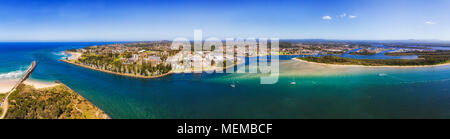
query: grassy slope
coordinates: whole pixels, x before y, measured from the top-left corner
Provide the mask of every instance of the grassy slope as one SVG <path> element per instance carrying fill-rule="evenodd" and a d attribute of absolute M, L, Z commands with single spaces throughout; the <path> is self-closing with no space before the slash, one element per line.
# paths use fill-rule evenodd
<path fill-rule="evenodd" d="M 5 96 L 6 98 L 6 94 L 0 94 L 0 101 L 2 101 Z M 3 110 L 0 106 L 0 115 L 3 111 Z"/>
<path fill-rule="evenodd" d="M 36 89 L 31 86 L 26 85 L 22 84 L 17 90 L 10 95 L 9 100 L 9 109 L 7 114 L 5 118 L 8 119 L 102 119 L 109 118 L 105 113 L 78 94 L 63 84 L 55 87 L 40 89 Z"/>

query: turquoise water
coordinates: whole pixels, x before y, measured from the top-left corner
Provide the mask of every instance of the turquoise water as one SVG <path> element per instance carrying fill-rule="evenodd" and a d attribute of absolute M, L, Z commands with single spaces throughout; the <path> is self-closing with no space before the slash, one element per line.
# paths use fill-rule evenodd
<path fill-rule="evenodd" d="M 51 81 L 58 80 L 63 82 L 109 114 L 113 118 L 450 118 L 450 66 L 446 66 L 423 68 L 373 68 L 331 69 L 325 68 L 309 69 L 314 67 L 299 64 L 287 57 L 282 57 L 280 63 L 280 75 L 278 83 L 270 85 L 261 85 L 259 77 L 264 75 L 258 74 L 177 74 L 155 79 L 138 79 L 108 74 L 95 71 L 60 62 L 59 59 L 65 56 L 62 51 L 66 49 L 83 47 L 105 43 L 0 43 L 0 79 L 11 72 L 23 70 L 34 60 L 39 63 L 31 78 L 36 80 Z M 230 83 L 236 83 L 235 89 L 230 87 Z M 290 85 L 294 80 L 296 85 Z M 308 74 L 312 71 L 316 74 Z"/>

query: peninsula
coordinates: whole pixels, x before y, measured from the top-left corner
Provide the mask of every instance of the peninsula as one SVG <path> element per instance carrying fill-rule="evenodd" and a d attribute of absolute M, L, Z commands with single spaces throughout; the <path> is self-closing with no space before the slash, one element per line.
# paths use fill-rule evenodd
<path fill-rule="evenodd" d="M 110 117 L 104 112 L 67 86 L 60 82 L 50 83 L 46 83 L 30 80 L 28 79 L 36 67 L 38 62 L 33 61 L 31 65 L 22 77 L 17 82 L 7 94 L 0 94 L 0 107 L 1 105 L 0 114 L 0 119 L 110 119 Z"/>
<path fill-rule="evenodd" d="M 94 105 L 77 93 L 62 83 L 58 83 L 58 85 L 53 87 L 44 88 L 38 89 L 32 86 L 24 84 L 20 84 L 15 91 L 10 93 L 12 94 L 9 97 L 9 102 L 8 110 L 4 118 L 7 119 L 110 119 L 110 117 L 104 112 Z"/>
<path fill-rule="evenodd" d="M 394 56 L 411 55 L 416 55 L 420 58 L 416 59 L 361 59 L 347 58 L 336 56 L 329 56 L 331 55 L 315 57 L 311 56 L 305 57 L 298 57 L 298 59 L 310 62 L 330 64 L 347 65 L 352 65 L 375 66 L 426 66 L 446 64 L 450 64 L 450 51 L 446 50 L 439 50 L 437 51 L 425 51 L 403 52 L 387 53 L 386 55 Z"/>
<path fill-rule="evenodd" d="M 228 57 L 223 57 L 223 54 L 219 54 L 209 51 L 203 51 L 184 53 L 179 50 L 175 50 L 171 49 L 171 41 L 151 41 L 149 42 L 119 43 L 113 44 L 109 44 L 98 46 L 90 46 L 85 48 L 66 50 L 66 53 L 70 54 L 71 56 L 61 60 L 61 61 L 82 67 L 111 74 L 140 78 L 156 78 L 165 76 L 173 73 L 188 72 L 222 70 L 245 62 L 244 58 Z M 199 63 L 193 62 L 196 60 L 201 62 Z M 228 65 L 224 63 L 233 63 Z"/>

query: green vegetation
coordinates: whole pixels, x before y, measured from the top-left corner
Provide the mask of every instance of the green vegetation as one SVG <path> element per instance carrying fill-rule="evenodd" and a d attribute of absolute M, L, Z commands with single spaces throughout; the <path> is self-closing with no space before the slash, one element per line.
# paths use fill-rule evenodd
<path fill-rule="evenodd" d="M 63 84 L 55 87 L 42 89 L 36 89 L 31 86 L 21 84 L 9 97 L 9 106 L 8 111 L 5 118 L 8 119 L 105 119 L 109 118 L 105 113 L 78 94 Z"/>
<path fill-rule="evenodd" d="M 374 55 L 377 53 L 373 52 L 370 52 L 366 50 L 363 50 L 361 51 L 348 53 L 351 55 Z"/>
<path fill-rule="evenodd" d="M 0 103 L 4 103 L 3 102 L 3 100 L 6 96 L 6 94 L 0 94 Z M 0 115 L 3 111 L 2 107 L 1 106 L 0 109 Z M 3 105 L 4 104 L 2 104 L 2 105 Z"/>
<path fill-rule="evenodd" d="M 393 52 L 391 53 L 386 53 L 383 55 L 390 56 L 405 56 L 412 55 L 416 55 L 416 53 L 410 52 Z"/>
<path fill-rule="evenodd" d="M 74 63 L 77 63 L 103 70 L 120 73 L 137 75 L 148 76 L 152 76 L 164 74 L 169 72 L 172 68 L 170 64 L 165 64 L 161 63 L 157 64 L 154 64 L 150 61 L 140 61 L 142 62 L 128 61 L 124 62 L 119 58 L 126 58 L 125 60 L 132 57 L 132 53 L 125 53 L 121 55 L 109 53 L 105 55 L 88 54 L 84 54 Z M 168 58 L 163 56 L 162 59 L 166 59 Z"/>
<path fill-rule="evenodd" d="M 401 52 L 387 53 L 384 55 L 393 56 L 398 56 L 413 55 L 417 55 L 420 59 L 424 59 L 430 61 L 434 61 L 442 63 L 444 63 L 448 62 L 449 59 L 450 61 L 450 50 L 439 50 L 435 51 L 417 51 L 405 52 Z"/>
<path fill-rule="evenodd" d="M 297 58 L 304 60 L 312 62 L 323 63 L 334 64 L 351 65 L 355 65 L 378 66 L 404 66 L 427 65 L 435 65 L 439 64 L 448 63 L 450 60 L 450 51 L 436 51 L 432 52 L 411 52 L 419 56 L 419 59 L 359 59 L 345 58 L 334 56 L 311 57 Z M 397 54 L 389 54 L 392 55 L 403 55 L 405 54 L 401 54 L 395 53 Z"/>
<path fill-rule="evenodd" d="M 393 56 L 397 56 L 412 55 L 416 55 L 424 57 L 435 56 L 446 57 L 450 55 L 450 50 L 439 50 L 437 51 L 418 51 L 402 52 L 397 52 L 387 53 L 384 55 Z"/>
<path fill-rule="evenodd" d="M 338 55 L 343 54 L 346 52 L 342 51 L 327 51 L 326 54 L 331 54 Z"/>

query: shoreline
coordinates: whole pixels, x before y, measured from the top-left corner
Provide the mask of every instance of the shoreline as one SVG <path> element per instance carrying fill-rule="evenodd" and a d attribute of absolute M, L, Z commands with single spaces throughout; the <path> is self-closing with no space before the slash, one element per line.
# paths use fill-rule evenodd
<path fill-rule="evenodd" d="M 306 63 L 316 64 L 320 65 L 331 66 L 337 66 L 354 67 L 362 67 L 379 68 L 413 68 L 428 67 L 432 67 L 443 66 L 450 65 L 450 63 L 439 64 L 433 65 L 417 65 L 411 66 L 392 66 L 388 65 L 378 66 L 372 66 L 360 65 L 356 65 L 348 64 L 350 65 L 342 64 L 333 64 L 325 63 L 313 62 L 300 59 L 296 58 L 292 58 L 291 60 L 298 61 Z"/>
<path fill-rule="evenodd" d="M 190 68 L 192 69 L 187 71 L 189 72 L 185 72 L 185 70 L 176 71 L 172 70 L 171 72 L 176 73 L 174 74 L 181 73 L 196 73 L 211 72 L 211 71 L 213 72 L 217 70 L 225 70 L 229 68 L 231 68 L 237 66 L 241 64 L 245 64 L 245 59 L 244 61 L 235 63 L 235 64 L 227 66 L 228 67 L 219 67 L 209 68 L 203 69 L 205 68 L 200 69 L 196 69 Z"/>
<path fill-rule="evenodd" d="M 98 71 L 111 74 L 123 76 L 138 78 L 149 79 L 157 78 L 172 74 L 174 72 L 170 71 L 167 73 L 159 75 L 153 76 L 147 76 L 139 75 L 127 74 L 114 72 L 105 70 L 99 69 L 85 65 L 80 64 L 76 63 L 66 60 L 58 60 L 69 64 L 71 64 L 81 67 L 89 69 Z"/>
<path fill-rule="evenodd" d="M 37 89 L 47 88 L 54 87 L 60 85 L 59 83 L 53 82 L 48 82 L 35 80 L 31 79 L 28 79 L 24 81 L 23 84 L 32 86 Z"/>
<path fill-rule="evenodd" d="M 103 113 L 103 119 L 112 119 L 106 112 L 101 109 L 96 105 L 94 104 L 90 101 L 77 92 L 75 91 L 71 88 L 65 84 L 61 82 L 57 83 L 54 83 L 58 85 L 54 86 L 55 87 L 59 85 L 60 85 L 67 89 L 68 90 L 72 91 L 73 92 L 83 99 L 87 101 L 86 102 L 90 105 L 95 107 L 95 109 L 101 113 Z M 96 113 L 96 116 L 99 116 L 99 113 Z"/>
<path fill-rule="evenodd" d="M 39 90 L 44 89 L 51 89 L 56 87 L 60 87 L 60 86 L 72 92 L 80 99 L 84 101 L 89 105 L 96 111 L 95 116 L 97 117 L 101 117 L 98 119 L 112 119 L 108 114 L 83 96 L 77 92 L 72 89 L 68 86 L 61 82 L 58 82 L 56 81 L 52 83 L 50 82 L 46 82 L 34 80 L 27 79 L 22 84 L 27 85 L 25 86 L 30 86 L 34 89 Z M 5 115 L 7 112 L 8 111 L 5 111 Z M 4 103 L 7 104 L 7 103 L 8 102 Z M 10 91 L 9 93 L 11 93 Z M 5 106 L 7 106 L 6 104 Z M 3 116 L 2 118 L 4 118 Z M 4 108 L 3 109 L 4 111 Z"/>
<path fill-rule="evenodd" d="M 20 80 L 18 79 L 0 79 L 0 94 L 6 94 L 10 92 L 17 83 Z"/>
<path fill-rule="evenodd" d="M 151 76 L 135 75 L 131 74 L 119 73 L 111 71 L 104 70 L 81 64 L 76 63 L 69 60 L 60 59 L 59 61 L 65 62 L 66 63 L 75 65 L 81 67 L 106 73 L 123 76 L 136 78 L 147 79 L 151 79 L 163 77 L 171 74 L 188 73 L 200 73 L 219 70 L 224 70 L 229 68 L 234 67 L 241 64 L 245 64 L 245 61 L 235 63 L 235 64 L 225 67 L 218 67 L 203 69 L 192 69 L 187 71 L 189 72 L 184 72 L 187 70 L 172 70 L 167 73 L 161 74 L 162 75 Z M 78 59 L 81 55 L 81 53 L 65 51 L 67 53 L 73 56 L 73 55 L 77 55 L 75 57 L 75 59 Z"/>
<path fill-rule="evenodd" d="M 77 52 L 63 51 L 71 56 L 67 57 L 69 59 L 79 59 L 77 58 L 81 57 L 82 53 Z"/>
<path fill-rule="evenodd" d="M 23 84 L 24 84 L 32 86 L 37 89 L 47 88 L 54 87 L 60 84 L 52 82 L 39 81 L 39 80 L 28 79 L 23 82 Z M 0 94 L 5 94 L 9 93 L 12 89 L 17 83 L 20 80 L 18 79 L 0 79 Z"/>
<path fill-rule="evenodd" d="M 58 60 L 60 61 L 77 66 L 89 69 L 94 70 L 101 72 L 117 75 L 129 77 L 145 79 L 151 79 L 163 77 L 172 74 L 191 73 L 197 73 L 195 72 L 201 73 L 209 71 L 222 70 L 226 69 L 242 64 L 246 63 L 244 62 L 243 62 L 235 64 L 225 67 L 218 67 L 210 69 L 204 69 L 200 70 L 198 69 L 191 70 L 187 70 L 190 72 L 185 72 L 184 70 L 180 71 L 176 71 L 172 70 L 167 73 L 159 75 L 153 76 L 146 76 L 140 75 L 126 74 L 109 71 L 105 70 L 99 69 L 85 65 L 80 64 L 76 63 L 66 60 Z M 202 72 L 199 72 L 200 71 Z"/>
<path fill-rule="evenodd" d="M 72 62 L 72 61 L 60 59 L 59 61 L 61 61 L 81 67 L 106 73 L 117 75 L 131 77 L 135 78 L 150 79 L 156 78 L 163 77 L 167 75 L 169 75 L 173 73 L 174 72 L 170 71 L 167 73 L 159 75 L 153 76 L 149 76 L 137 75 L 129 74 L 119 73 L 111 71 L 110 71 L 99 69 L 85 65 Z M 77 52 L 70 52 L 66 50 L 65 52 L 71 55 L 71 57 L 75 55 L 74 60 L 77 60 L 80 56 L 81 58 L 82 54 Z"/>

